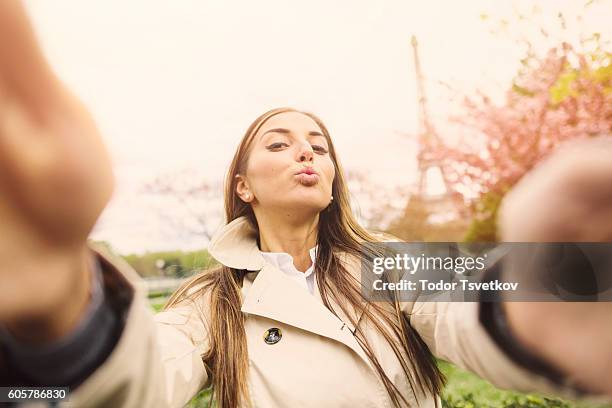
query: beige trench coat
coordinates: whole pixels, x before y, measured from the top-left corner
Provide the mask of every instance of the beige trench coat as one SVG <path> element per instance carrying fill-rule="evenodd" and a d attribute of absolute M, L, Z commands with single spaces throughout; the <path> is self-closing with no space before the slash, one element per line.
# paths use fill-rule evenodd
<path fill-rule="evenodd" d="M 249 359 L 249 387 L 251 399 L 255 407 L 267 408 L 280 407 L 392 407 L 386 391 L 365 354 L 351 333 L 354 328 L 331 313 L 322 303 L 317 291 L 312 295 L 297 285 L 281 271 L 264 260 L 257 246 L 254 232 L 245 218 L 239 218 L 223 227 L 213 238 L 209 247 L 210 254 L 221 263 L 230 267 L 254 271 L 246 275 L 242 289 Z M 72 391 L 69 406 L 90 407 L 182 407 L 203 388 L 210 384 L 201 357 L 208 345 L 205 295 L 199 297 L 199 302 L 184 302 L 171 309 L 154 315 L 148 306 L 143 285 L 136 273 L 123 261 L 100 248 L 93 247 L 105 265 L 104 272 L 107 280 L 130 286 L 134 295 L 130 305 L 125 328 L 117 345 L 107 360 L 77 389 Z M 500 387 L 526 391 L 538 391 L 572 398 L 576 395 L 569 386 L 559 388 L 544 378 L 532 374 L 508 359 L 487 334 L 478 319 L 478 302 L 409 302 L 403 308 L 413 326 L 436 356 L 454 363 L 475 373 Z M 365 330 L 386 373 L 414 406 L 434 407 L 434 396 L 414 395 L 391 349 L 366 323 Z M 275 344 L 268 344 L 263 340 L 266 330 L 274 327 L 282 329 L 282 339 Z"/>

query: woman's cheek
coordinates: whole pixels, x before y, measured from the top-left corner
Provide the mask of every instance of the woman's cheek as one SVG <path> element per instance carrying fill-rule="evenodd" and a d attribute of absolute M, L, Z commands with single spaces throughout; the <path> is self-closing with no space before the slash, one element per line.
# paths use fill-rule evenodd
<path fill-rule="evenodd" d="M 257 173 L 254 172 L 257 186 L 259 190 L 264 190 L 264 191 L 277 189 L 282 186 L 282 182 L 281 178 L 283 173 L 281 167 L 270 163 L 269 163 L 257 169 Z"/>

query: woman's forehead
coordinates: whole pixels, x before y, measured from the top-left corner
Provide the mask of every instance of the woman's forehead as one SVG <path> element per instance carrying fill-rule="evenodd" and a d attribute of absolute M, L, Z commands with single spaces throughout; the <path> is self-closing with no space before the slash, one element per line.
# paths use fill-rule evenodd
<path fill-rule="evenodd" d="M 275 115 L 266 120 L 259 129 L 256 136 L 262 135 L 267 132 L 273 129 L 284 129 L 296 133 L 301 133 L 306 134 L 313 132 L 323 133 L 322 129 L 319 126 L 311 117 L 303 113 L 290 111 L 292 112 L 283 112 Z"/>

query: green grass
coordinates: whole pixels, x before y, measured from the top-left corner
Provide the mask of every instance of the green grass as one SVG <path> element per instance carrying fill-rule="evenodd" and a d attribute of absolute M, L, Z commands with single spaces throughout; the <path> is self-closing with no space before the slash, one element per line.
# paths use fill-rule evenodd
<path fill-rule="evenodd" d="M 593 404 L 569 401 L 558 398 L 549 398 L 535 394 L 526 394 L 512 391 L 500 390 L 476 375 L 461 369 L 445 361 L 439 360 L 438 364 L 443 373 L 447 374 L 448 382 L 442 396 L 444 408 L 538 408 L 542 407 L 565 408 L 611 408 L 612 404 Z"/>
<path fill-rule="evenodd" d="M 161 311 L 161 310 L 167 299 L 168 298 L 164 298 L 158 299 L 160 298 L 155 298 L 151 299 L 150 297 L 149 301 L 152 308 L 154 312 L 157 312 Z"/>
<path fill-rule="evenodd" d="M 207 408 L 212 407 L 215 405 L 213 404 L 209 404 L 210 398 L 210 390 L 203 390 L 195 397 L 190 402 L 186 407 L 191 408 Z"/>

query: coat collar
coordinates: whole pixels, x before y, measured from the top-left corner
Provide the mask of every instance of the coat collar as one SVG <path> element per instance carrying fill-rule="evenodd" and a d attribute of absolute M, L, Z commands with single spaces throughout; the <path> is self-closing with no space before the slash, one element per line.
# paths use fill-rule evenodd
<path fill-rule="evenodd" d="M 262 269 L 265 262 L 257 245 L 257 232 L 245 215 L 235 219 L 223 227 L 212 237 L 208 247 L 208 251 L 210 255 L 222 264 L 232 268 L 251 271 L 257 271 Z"/>
<path fill-rule="evenodd" d="M 354 328 L 335 303 L 331 305 L 341 318 L 336 316 L 324 305 L 318 290 L 312 295 L 297 285 L 275 265 L 265 260 L 257 245 L 257 232 L 246 217 L 239 217 L 223 227 L 214 235 L 209 244 L 208 250 L 211 256 L 224 265 L 232 268 L 250 271 L 244 279 L 242 291 L 243 297 L 242 312 L 272 319 L 337 341 L 344 344 L 354 351 L 369 367 L 373 369 L 367 356 L 353 335 Z"/>

